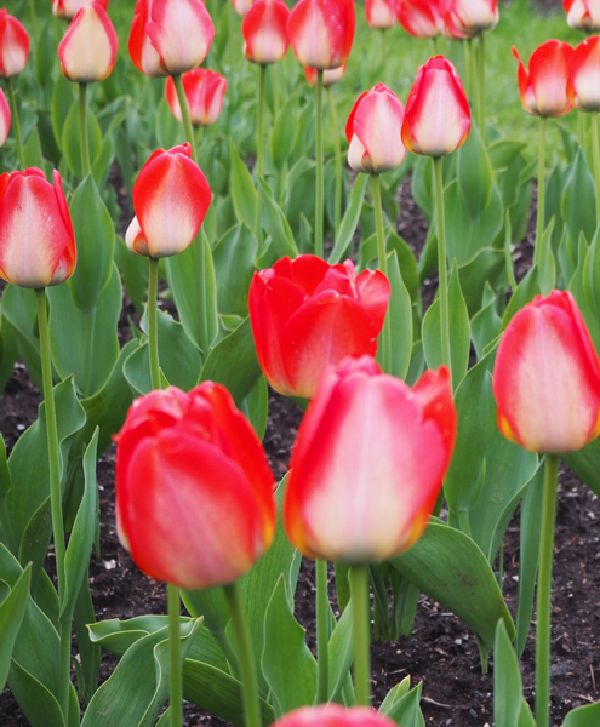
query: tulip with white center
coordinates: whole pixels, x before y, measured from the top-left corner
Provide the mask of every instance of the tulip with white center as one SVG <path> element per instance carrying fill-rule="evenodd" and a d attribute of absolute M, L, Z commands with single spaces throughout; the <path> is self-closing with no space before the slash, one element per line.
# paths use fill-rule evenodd
<path fill-rule="evenodd" d="M 6 142 L 10 129 L 11 115 L 9 104 L 4 93 L 0 88 L 0 147 Z"/>
<path fill-rule="evenodd" d="M 97 1 L 91 5 L 82 8 L 73 19 L 58 47 L 58 55 L 61 65 L 61 70 L 64 76 L 72 81 L 86 82 L 102 80 L 108 77 L 114 68 L 118 46 L 118 39 L 112 23 L 106 12 Z"/>
<path fill-rule="evenodd" d="M 365 0 L 365 14 L 367 23 L 370 27 L 378 29 L 386 29 L 394 27 L 397 22 L 397 13 L 396 0 Z"/>
<path fill-rule="evenodd" d="M 427 0 L 399 0 L 398 15 L 398 20 L 400 24 L 409 34 L 419 38 L 434 38 L 440 33 L 441 23 L 441 18 L 436 3 L 432 3 Z"/>
<path fill-rule="evenodd" d="M 489 30 L 497 25 L 499 17 L 498 8 L 498 0 L 455 0 L 453 4 L 453 10 L 457 17 L 460 25 L 466 33 L 480 32 L 485 30 Z"/>
<path fill-rule="evenodd" d="M 563 6 L 567 14 L 566 20 L 569 26 L 588 32 L 595 32 L 600 30 L 600 0 L 563 0 Z"/>
<path fill-rule="evenodd" d="M 24 26 L 14 17 L 8 14 L 6 8 L 0 8 L 0 76 L 8 78 L 21 72 L 24 68 L 27 62 L 30 42 L 28 34 Z"/>
<path fill-rule="evenodd" d="M 228 80 L 215 71 L 204 68 L 197 68 L 182 74 L 182 82 L 190 113 L 190 120 L 193 126 L 206 126 L 215 123 L 222 110 Z M 165 97 L 171 112 L 179 122 L 183 120 L 182 112 L 173 78 L 169 76 L 166 80 L 165 87 Z"/>
<path fill-rule="evenodd" d="M 262 64 L 269 64 L 281 60 L 286 54 L 289 43 L 287 35 L 287 23 L 289 12 L 286 4 L 281 0 L 257 0 L 246 14 L 242 23 L 242 32 L 244 39 L 244 55 L 251 62 Z"/>
<path fill-rule="evenodd" d="M 102 6 L 104 10 L 108 10 L 109 0 L 52 0 L 52 13 L 56 16 L 71 19 L 83 8 L 92 6 L 96 1 Z"/>

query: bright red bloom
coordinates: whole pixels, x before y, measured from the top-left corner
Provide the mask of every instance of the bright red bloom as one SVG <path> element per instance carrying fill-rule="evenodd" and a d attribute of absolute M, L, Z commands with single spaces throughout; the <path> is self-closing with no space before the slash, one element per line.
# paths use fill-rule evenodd
<path fill-rule="evenodd" d="M 438 156 L 453 152 L 465 142 L 469 134 L 471 121 L 470 110 L 461 80 L 452 64 L 443 55 L 432 58 L 419 68 L 416 80 L 408 96 L 402 129 L 402 139 L 406 147 L 415 153 Z"/>
<path fill-rule="evenodd" d="M 519 63 L 518 74 L 519 88 L 522 106 L 528 113 L 545 117 L 554 117 L 563 115 L 572 109 L 567 90 L 570 69 L 574 50 L 569 44 L 556 40 L 549 40 L 536 48 L 530 58 L 527 70 L 524 65 L 517 49 L 513 46 L 513 54 Z"/>
<path fill-rule="evenodd" d="M 275 524 L 274 482 L 258 437 L 225 388 L 207 380 L 187 394 L 173 387 L 154 391 L 134 402 L 118 436 L 115 468 L 117 525 L 120 539 L 140 569 L 150 577 L 188 589 L 198 589 L 232 582 L 247 571 L 272 542 Z"/>
<path fill-rule="evenodd" d="M 287 35 L 287 24 L 289 13 L 287 6 L 282 0 L 256 0 L 245 16 L 241 27 L 244 40 L 244 55 L 250 61 L 258 63 L 272 63 L 281 60 L 286 54 L 289 43 Z"/>
<path fill-rule="evenodd" d="M 568 84 L 568 94 L 570 102 L 574 107 L 589 111 L 600 111 L 600 36 L 594 36 L 587 39 L 575 48 L 572 56 Z"/>
<path fill-rule="evenodd" d="M 106 12 L 97 1 L 91 5 L 82 8 L 73 19 L 58 47 L 58 55 L 61 65 L 61 71 L 68 79 L 83 82 L 102 80 L 108 77 L 114 68 L 118 46 L 118 39 L 112 23 Z"/>
<path fill-rule="evenodd" d="M 10 108 L 4 92 L 0 89 L 0 146 L 2 146 L 6 141 L 10 130 L 11 116 Z"/>
<path fill-rule="evenodd" d="M 468 36 L 473 34 L 477 34 L 485 30 L 491 29 L 497 25 L 499 17 L 498 8 L 498 0 L 453 0 L 452 4 L 458 23 L 459 28 Z"/>
<path fill-rule="evenodd" d="M 343 65 L 347 60 L 351 50 L 355 32 L 355 13 L 354 0 L 299 0 L 290 13 L 287 28 L 289 40 L 299 61 L 303 65 L 322 69 L 333 68 Z"/>
<path fill-rule="evenodd" d="M 431 38 L 437 36 L 440 31 L 440 15 L 437 3 L 426 0 L 399 0 L 398 13 L 398 21 L 407 32 L 415 37 L 424 38 Z"/>
<path fill-rule="evenodd" d="M 308 707 L 303 707 L 286 714 L 272 725 L 272 727 L 398 727 L 392 720 L 374 709 L 365 707 L 355 707 L 347 708 L 340 705 L 331 703 Z"/>
<path fill-rule="evenodd" d="M 374 28 L 383 29 L 394 27 L 397 21 L 398 7 L 398 0 L 365 0 L 365 9 L 366 21 L 369 26 Z"/>
<path fill-rule="evenodd" d="M 572 27 L 581 29 L 587 32 L 595 32 L 600 30 L 600 0 L 563 0 L 563 6 L 567 14 L 567 24 Z"/>
<path fill-rule="evenodd" d="M 8 14 L 6 8 L 0 8 L 0 76 L 7 77 L 15 75 L 21 72 L 24 68 L 27 62 L 30 42 L 28 34 L 24 26 L 14 17 Z"/>
<path fill-rule="evenodd" d="M 313 255 L 302 255 L 292 260 L 286 257 L 277 261 L 273 267 L 255 273 L 250 286 L 248 301 L 249 312 L 259 363 L 270 385 L 280 393 L 308 398 L 313 396 L 325 370 L 347 356 L 376 355 L 377 341 L 387 310 L 390 294 L 390 281 L 379 271 L 364 270 L 357 276 L 353 263 L 349 260 L 342 264 L 332 265 Z"/>
<path fill-rule="evenodd" d="M 19 286 L 39 288 L 59 284 L 72 275 L 75 267 L 77 254 L 73 227 L 63 188 L 60 174 L 54 169 L 52 185 L 48 183 L 43 172 L 35 167 L 0 175 L 0 276 L 8 282 Z"/>
<path fill-rule="evenodd" d="M 384 84 L 379 83 L 369 91 L 363 93 L 357 100 L 346 123 L 345 132 L 349 143 L 348 160 L 350 167 L 358 171 L 377 172 L 388 170 L 399 166 L 405 157 L 406 151 L 401 138 L 402 125 L 404 114 L 402 104 L 396 95 Z"/>
<path fill-rule="evenodd" d="M 215 71 L 203 68 L 197 68 L 183 74 L 182 78 L 184 90 L 188 103 L 191 121 L 194 126 L 205 126 L 215 123 L 222 110 L 224 98 L 227 87 L 227 79 Z M 166 78 L 165 89 L 165 98 L 173 115 L 181 122 L 182 116 L 175 85 L 171 76 Z"/>
<path fill-rule="evenodd" d="M 90 7 L 96 2 L 100 4 L 105 11 L 108 10 L 109 0 L 52 0 L 52 11 L 55 16 L 68 18 L 72 18 L 83 8 Z"/>
<path fill-rule="evenodd" d="M 211 201 L 211 190 L 202 171 L 192 159 L 191 144 L 186 143 L 168 150 L 161 149 L 154 152 L 143 166 L 133 187 L 133 204 L 136 215 L 126 233 L 126 243 L 129 248 L 140 254 L 158 257 L 173 255 L 187 248 L 193 241 L 203 221 Z"/>
<path fill-rule="evenodd" d="M 202 0 L 137 0 L 128 45 L 130 55 L 136 67 L 144 73 L 150 76 L 182 73 L 199 65 L 205 59 L 213 39 L 215 31 L 211 18 Z"/>
<path fill-rule="evenodd" d="M 345 62 L 343 65 L 332 69 L 325 69 L 323 72 L 323 86 L 328 87 L 342 79 L 347 69 L 347 65 Z M 304 71 L 305 78 L 310 86 L 315 86 L 317 82 L 317 78 L 318 72 L 316 68 L 305 66 Z"/>
<path fill-rule="evenodd" d="M 354 562 L 377 561 L 394 557 L 410 547 L 422 535 L 437 498 L 455 445 L 457 422 L 448 369 L 426 372 L 412 389 L 401 380 L 382 373 L 373 358 L 363 357 L 359 359 L 346 359 L 325 374 L 300 426 L 293 450 L 284 504 L 284 523 L 289 539 L 303 554 L 313 558 Z"/>
<path fill-rule="evenodd" d="M 538 296 L 515 315 L 503 333 L 497 352 L 493 376 L 493 389 L 498 409 L 497 415 L 499 430 L 508 438 L 530 451 L 558 453 L 578 450 L 600 434 L 600 362 L 581 314 L 572 295 L 567 292 L 554 291 L 546 297 Z"/>

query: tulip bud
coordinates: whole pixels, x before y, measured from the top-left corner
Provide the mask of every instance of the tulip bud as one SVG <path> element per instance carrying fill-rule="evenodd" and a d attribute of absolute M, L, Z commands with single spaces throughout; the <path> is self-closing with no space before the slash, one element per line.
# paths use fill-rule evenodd
<path fill-rule="evenodd" d="M 207 380 L 187 394 L 173 387 L 154 391 L 134 402 L 118 435 L 115 467 L 117 527 L 120 539 L 139 568 L 152 578 L 192 590 L 230 583 L 245 573 L 271 544 L 275 526 L 274 482 L 261 445 L 249 422 L 235 406 L 229 391 Z"/>
<path fill-rule="evenodd" d="M 58 47 L 58 55 L 61 65 L 61 70 L 65 77 L 73 81 L 86 82 L 102 80 L 108 77 L 114 68 L 118 45 L 118 39 L 112 23 L 106 12 L 99 3 L 96 2 L 90 6 L 82 8 L 73 19 Z"/>
<path fill-rule="evenodd" d="M 571 27 L 583 30 L 587 32 L 596 32 L 600 30 L 600 0 L 563 0 L 563 6 L 567 14 L 567 24 Z"/>
<path fill-rule="evenodd" d="M 203 68 L 197 68 L 182 74 L 183 85 L 189 108 L 191 121 L 194 126 L 206 126 L 215 123 L 222 110 L 224 98 L 227 87 L 227 79 L 215 71 Z M 173 80 L 170 76 L 166 78 L 165 93 L 166 100 L 172 113 L 179 122 L 183 119 L 177 95 L 177 91 Z"/>
<path fill-rule="evenodd" d="M 345 359 L 325 374 L 299 428 L 292 456 L 284 504 L 284 523 L 290 541 L 304 554 L 312 558 L 353 562 L 372 562 L 394 557 L 410 547 L 421 536 L 437 499 L 455 444 L 457 420 L 447 368 L 426 372 L 412 389 L 399 379 L 382 373 L 373 358 Z"/>
<path fill-rule="evenodd" d="M 52 9 L 53 15 L 70 19 L 74 17 L 82 8 L 90 7 L 95 3 L 99 3 L 106 12 L 108 10 L 109 0 L 52 0 Z"/>
<path fill-rule="evenodd" d="M 362 94 L 356 102 L 348 119 L 345 129 L 347 139 L 349 143 L 348 162 L 351 168 L 358 171 L 379 172 L 395 168 L 401 164 L 406 154 L 401 135 L 404 112 L 401 102 L 391 90 L 380 82 L 369 91 Z"/>
<path fill-rule="evenodd" d="M 8 14 L 6 8 L 0 8 L 0 76 L 5 77 L 9 77 L 20 73 L 26 65 L 29 51 L 29 36 L 24 26 L 14 17 Z"/>
<path fill-rule="evenodd" d="M 513 54 L 519 63 L 518 74 L 518 79 L 521 102 L 523 107 L 528 113 L 545 117 L 554 117 L 562 115 L 571 110 L 571 105 L 568 95 L 569 70 L 572 62 L 573 49 L 569 44 L 556 40 L 549 40 L 536 48 L 530 58 L 527 70 L 524 65 L 517 49 L 513 46 Z"/>
<path fill-rule="evenodd" d="M 435 3 L 432 3 L 427 0 L 399 0 L 398 11 L 398 21 L 409 34 L 421 38 L 432 38 L 438 35 L 440 31 L 440 18 L 439 11 Z"/>
<path fill-rule="evenodd" d="M 380 712 L 372 708 L 362 707 L 352 707 L 348 708 L 334 703 L 300 708 L 286 714 L 274 723 L 271 727 L 397 727 L 395 722 Z"/>
<path fill-rule="evenodd" d="M 10 108 L 5 95 L 3 91 L 0 88 L 0 146 L 2 146 L 6 141 L 10 130 L 11 116 Z"/>
<path fill-rule="evenodd" d="M 0 276 L 8 282 L 19 286 L 40 288 L 61 283 L 73 274 L 77 257 L 73 227 L 63 188 L 60 174 L 54 169 L 52 185 L 47 182 L 43 172 L 35 167 L 0 175 Z"/>
<path fill-rule="evenodd" d="M 343 78 L 347 69 L 347 65 L 345 62 L 343 65 L 332 69 L 325 69 L 323 72 L 323 86 L 328 87 L 336 83 Z M 305 66 L 304 71 L 305 78 L 310 86 L 315 86 L 317 81 L 318 72 L 316 68 Z"/>
<path fill-rule="evenodd" d="M 333 68 L 343 65 L 349 56 L 353 41 L 355 28 L 355 15 L 354 0 L 299 0 L 290 13 L 287 28 L 289 39 L 299 62 L 303 65 L 321 69 Z"/>
<path fill-rule="evenodd" d="M 168 150 L 161 149 L 154 152 L 143 166 L 133 187 L 133 204 L 137 220 L 137 227 L 132 223 L 127 233 L 129 247 L 136 252 L 153 257 L 170 256 L 182 251 L 192 243 L 203 221 L 211 201 L 211 190 L 202 171 L 192 159 L 192 151 L 189 142 Z M 140 240 L 140 234 L 144 237 L 145 243 Z"/>
<path fill-rule="evenodd" d="M 370 27 L 378 29 L 386 29 L 394 27 L 397 22 L 397 14 L 398 10 L 396 0 L 365 0 L 365 10 L 366 22 Z"/>
<path fill-rule="evenodd" d="M 151 76 L 183 73 L 199 65 L 206 58 L 216 30 L 202 0 L 137 0 L 128 46 L 131 57 L 136 67 L 144 73 Z"/>
<path fill-rule="evenodd" d="M 575 107 L 587 111 L 600 111 L 600 36 L 594 36 L 582 42 L 575 48 L 572 58 L 568 82 L 568 94 L 571 104 Z"/>
<path fill-rule="evenodd" d="M 578 450 L 600 434 L 600 362 L 581 314 L 572 295 L 567 292 L 554 291 L 546 297 L 537 296 L 533 301 L 517 312 L 504 331 L 498 348 L 493 375 L 493 390 L 497 405 L 498 426 L 503 435 L 530 451 L 556 453 Z"/>
<path fill-rule="evenodd" d="M 242 32 L 244 39 L 244 55 L 250 61 L 263 64 L 277 62 L 285 56 L 289 44 L 287 36 L 287 21 L 290 14 L 286 4 L 281 0 L 257 0 L 249 10 L 242 23 Z"/>
<path fill-rule="evenodd" d="M 471 121 L 469 105 L 461 81 L 452 64 L 444 56 L 438 56 L 431 59 L 419 68 L 416 80 L 408 96 L 402 129 L 402 139 L 406 147 L 415 153 L 435 156 L 439 156 L 453 152 L 463 144 L 468 137 Z"/>
<path fill-rule="evenodd" d="M 483 31 L 488 30 L 496 26 L 499 18 L 498 7 L 498 0 L 454 0 L 453 5 L 453 10 L 456 16 L 460 28 L 468 36 L 478 34 Z"/>
<path fill-rule="evenodd" d="M 231 0 L 235 11 L 239 16 L 244 17 L 250 9 L 255 1 L 256 0 Z"/>

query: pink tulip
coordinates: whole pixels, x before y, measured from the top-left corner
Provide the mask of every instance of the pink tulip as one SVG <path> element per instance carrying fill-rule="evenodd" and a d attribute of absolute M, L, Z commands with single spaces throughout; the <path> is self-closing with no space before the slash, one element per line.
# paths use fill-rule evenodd
<path fill-rule="evenodd" d="M 58 55 L 61 65 L 61 70 L 67 79 L 82 82 L 103 80 L 108 77 L 114 68 L 118 46 L 118 39 L 112 23 L 106 12 L 99 3 L 95 2 L 91 5 L 81 9 L 74 18 L 68 28 L 58 47 Z"/>

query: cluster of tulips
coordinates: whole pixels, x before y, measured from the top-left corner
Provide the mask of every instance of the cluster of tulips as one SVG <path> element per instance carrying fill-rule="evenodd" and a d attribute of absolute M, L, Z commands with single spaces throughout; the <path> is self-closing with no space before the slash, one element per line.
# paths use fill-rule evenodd
<path fill-rule="evenodd" d="M 293 711 L 277 720 L 278 727 L 390 727 L 390 717 L 371 709 L 369 569 L 406 552 L 423 534 L 433 512 L 439 513 L 442 489 L 461 426 L 454 401 L 442 160 L 465 144 L 471 130 L 471 107 L 458 73 L 448 58 L 436 54 L 420 67 L 405 104 L 382 82 L 358 96 L 345 125 L 350 168 L 370 175 L 376 227 L 378 270 L 358 270 L 351 260 L 333 264 L 324 260 L 324 201 L 321 91 L 341 77 L 352 47 L 355 27 L 355 0 L 300 0 L 290 12 L 283 0 L 238 1 L 245 58 L 258 65 L 256 183 L 264 186 L 264 92 L 266 67 L 283 59 L 290 45 L 315 89 L 315 185 L 314 253 L 282 258 L 253 274 L 248 293 L 248 311 L 258 362 L 271 387 L 283 395 L 309 400 L 296 440 L 283 496 L 283 524 L 291 545 L 316 563 L 318 703 L 327 703 L 329 616 L 327 561 L 349 569 L 353 621 L 355 707 L 324 704 Z M 223 586 L 234 624 L 247 727 L 260 727 L 262 718 L 252 651 L 237 582 L 270 547 L 277 528 L 275 485 L 259 437 L 224 385 L 207 380 L 187 392 L 167 384 L 161 365 L 157 300 L 161 259 L 176 256 L 194 244 L 211 251 L 202 226 L 213 199 L 210 183 L 197 162 L 195 127 L 215 123 L 221 111 L 228 81 L 215 71 L 199 67 L 207 57 L 216 29 L 202 0 L 137 0 L 127 48 L 134 64 L 144 75 L 166 77 L 165 98 L 174 117 L 183 124 L 186 143 L 154 151 L 142 166 L 132 188 L 134 215 L 124 236 L 128 250 L 148 259 L 147 334 L 151 391 L 134 402 L 116 439 L 116 513 L 119 538 L 143 573 L 167 584 L 170 660 L 170 722 L 182 725 L 182 628 L 179 593 Z M 582 449 L 600 434 L 600 361 L 575 299 L 569 292 L 554 290 L 527 303 L 514 314 L 499 338 L 492 378 L 499 430 L 507 439 L 546 458 L 537 600 L 536 725 L 549 725 L 549 659 L 553 536 L 559 456 Z M 39 168 L 25 168 L 0 175 L 0 276 L 12 285 L 35 288 L 49 458 L 51 510 L 60 604 L 67 600 L 72 567 L 67 557 L 46 288 L 66 282 L 76 270 L 77 250 L 73 223 L 58 170 L 50 183 Z M 380 173 L 399 168 L 408 152 L 432 158 L 439 282 L 439 367 L 425 370 L 412 387 L 392 374 L 394 341 L 404 333 L 392 328 L 390 310 L 394 293 L 384 230 Z M 575 50 L 563 42 L 547 41 L 533 53 L 527 69 L 519 59 L 519 86 L 524 109 L 545 119 L 576 108 L 592 112 L 597 192 L 600 196 L 600 37 L 589 38 Z M 118 42 L 105 2 L 53 0 L 53 13 L 71 20 L 57 51 L 63 76 L 79 84 L 81 168 L 85 177 L 91 170 L 86 121 L 86 84 L 107 79 L 115 66 Z M 483 34 L 499 22 L 496 0 L 375 0 L 364 3 L 369 26 L 386 29 L 399 21 L 412 36 L 479 41 L 479 62 L 483 68 Z M 9 102 L 0 92 L 0 143 L 5 141 L 13 123 L 20 166 L 24 158 L 12 79 L 26 66 L 30 39 L 21 22 L 0 9 L 0 75 L 7 80 Z M 69 725 L 72 608 L 60 611 L 59 704 Z M 576 0 L 565 4 L 570 25 L 595 30 L 594 4 Z M 542 131 L 537 244 L 543 234 L 544 164 Z M 264 234 L 261 194 L 257 195 L 255 229 L 260 242 Z M 474 101 L 480 126 L 485 124 L 481 87 Z"/>

